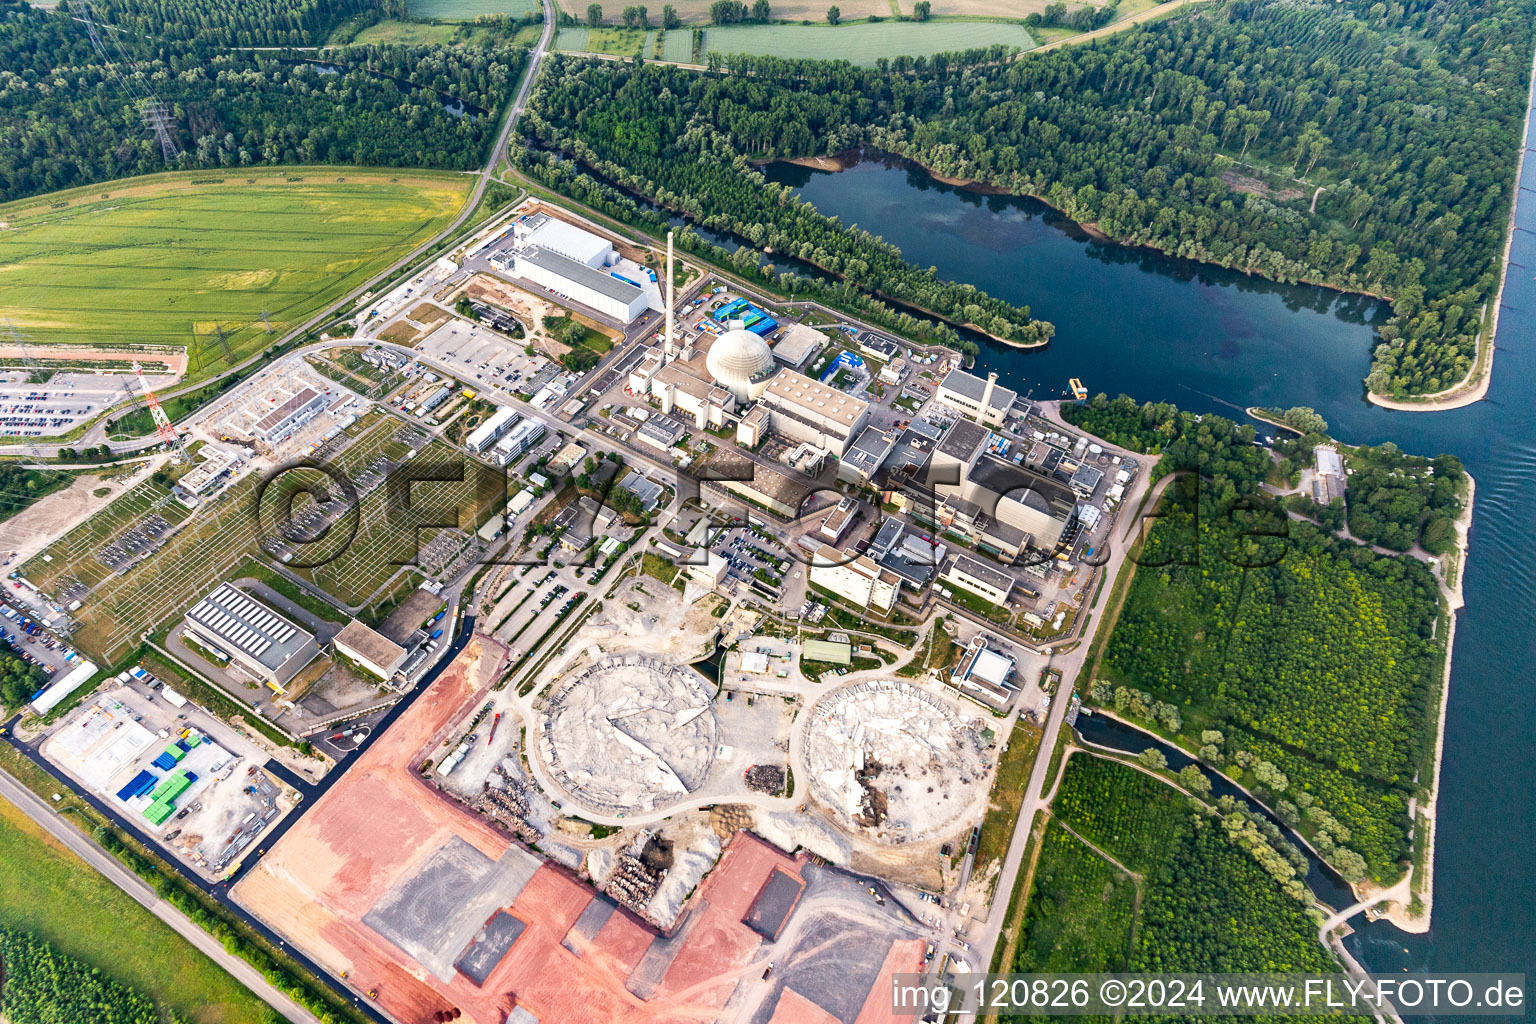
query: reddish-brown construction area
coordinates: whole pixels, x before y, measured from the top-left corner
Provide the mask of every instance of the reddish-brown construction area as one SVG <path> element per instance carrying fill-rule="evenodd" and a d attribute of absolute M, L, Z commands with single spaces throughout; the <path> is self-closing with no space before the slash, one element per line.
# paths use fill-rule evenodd
<path fill-rule="evenodd" d="M 731 1019 L 770 1018 L 776 1024 L 838 1020 L 779 978 L 763 979 L 773 939 L 808 901 L 807 871 L 822 871 L 743 831 L 733 838 L 670 934 L 663 935 L 561 868 L 539 860 L 473 813 L 438 793 L 416 771 L 423 761 L 436 757 L 502 672 L 508 651 L 490 638 L 476 637 L 430 687 L 235 888 L 236 898 L 296 946 L 370 998 L 396 1022 L 416 1024 L 454 1007 L 472 1024 L 502 1024 L 516 1007 L 543 1024 L 630 1023 L 671 1024 L 716 1021 L 731 1000 Z M 841 1024 L 875 1024 L 889 1020 L 889 971 L 921 969 L 923 942 L 904 937 L 888 943 L 880 978 L 841 1013 Z"/>

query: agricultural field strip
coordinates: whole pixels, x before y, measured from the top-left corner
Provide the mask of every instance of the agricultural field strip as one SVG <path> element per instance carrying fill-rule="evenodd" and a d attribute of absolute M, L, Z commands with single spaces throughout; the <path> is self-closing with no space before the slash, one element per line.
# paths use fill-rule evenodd
<path fill-rule="evenodd" d="M 210 192 L 136 194 L 20 217 L 0 243 L 0 261 L 14 268 L 7 281 L 18 298 L 4 308 L 32 340 L 42 344 L 96 342 L 110 334 L 136 341 L 190 345 L 193 381 L 256 352 L 267 339 L 264 310 L 276 334 L 302 321 L 309 313 L 361 281 L 386 257 L 409 248 L 449 214 L 460 189 L 450 178 L 418 185 L 309 183 L 286 195 L 269 185 L 219 191 L 220 204 L 209 206 Z M 196 296 L 189 306 L 177 309 L 177 299 Z M 218 304 L 193 309 L 198 301 Z"/>

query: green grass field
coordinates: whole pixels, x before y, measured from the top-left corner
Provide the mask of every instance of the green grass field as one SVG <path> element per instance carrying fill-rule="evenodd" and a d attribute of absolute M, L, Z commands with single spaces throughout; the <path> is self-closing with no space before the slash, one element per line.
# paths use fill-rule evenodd
<path fill-rule="evenodd" d="M 588 28 L 578 26 L 559 29 L 556 40 L 556 48 L 564 51 L 600 53 L 621 56 L 631 56 L 642 47 L 648 59 L 655 44 L 655 31 L 647 32 L 619 27 Z M 689 33 L 683 32 L 678 34 L 687 37 Z"/>
<path fill-rule="evenodd" d="M 539 9 L 538 0 L 408 0 L 407 11 L 411 17 L 432 18 L 446 20 L 472 20 L 483 15 L 509 15 L 513 17 L 521 17 L 532 13 Z"/>
<path fill-rule="evenodd" d="M 451 45 L 458 35 L 459 25 L 452 23 L 421 23 L 392 20 L 385 20 L 362 29 L 351 41 L 350 45 Z"/>
<path fill-rule="evenodd" d="M 0 317 L 9 318 L 34 344 L 169 344 L 189 347 L 189 380 L 201 380 L 250 357 L 443 227 L 459 209 L 472 184 L 468 176 L 429 172 L 307 168 L 249 171 L 199 178 L 179 173 L 117 182 L 0 206 L 0 220 L 10 229 L 0 233 Z M 264 310 L 271 321 L 270 335 L 261 320 Z"/>
<path fill-rule="evenodd" d="M 1036 44 L 1022 24 L 987 21 L 948 21 L 925 23 L 884 21 L 846 25 L 741 25 L 706 28 L 704 40 L 705 51 L 820 59 L 843 59 L 866 67 L 882 57 L 923 56 L 1002 44 L 1031 50 Z"/>
<path fill-rule="evenodd" d="M 692 45 L 693 33 L 689 28 L 684 27 L 664 33 L 662 46 L 662 60 L 677 63 L 692 63 Z"/>
<path fill-rule="evenodd" d="M 270 1019 L 266 1005 L 119 889 L 55 841 L 10 804 L 0 801 L 0 924 L 38 936 L 197 1024 L 263 1024 Z"/>

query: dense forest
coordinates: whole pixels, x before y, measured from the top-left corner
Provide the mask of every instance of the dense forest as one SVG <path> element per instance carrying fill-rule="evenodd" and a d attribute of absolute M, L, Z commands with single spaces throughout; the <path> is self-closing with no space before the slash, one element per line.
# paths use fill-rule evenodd
<path fill-rule="evenodd" d="M 199 44 L 210 47 L 309 46 L 322 44 L 341 22 L 363 15 L 406 16 L 405 0 L 224 0 L 216 6 L 188 0 L 97 0 L 89 8 L 99 22 L 101 31 L 116 37 L 107 41 L 109 52 L 116 44 L 136 50 L 168 43 Z M 70 0 L 61 0 L 61 7 L 68 8 Z"/>
<path fill-rule="evenodd" d="M 0 976 L 4 980 L 0 993 L 0 1012 L 10 1024 L 160 1024 L 167 1019 L 173 1024 L 181 1024 L 178 1016 L 162 1017 L 152 1001 L 80 961 L 27 934 L 0 928 Z"/>
<path fill-rule="evenodd" d="M 1354 538 L 1399 552 L 1408 552 L 1418 545 L 1432 555 L 1444 555 L 1456 545 L 1455 521 L 1463 510 L 1466 493 L 1464 470 L 1458 458 L 1443 454 L 1432 459 L 1405 455 L 1391 441 L 1376 447 L 1340 448 L 1348 474 L 1344 501 L 1319 506 L 1308 493 L 1287 497 L 1287 507 L 1319 522 L 1326 528 L 1336 532 L 1345 526 Z M 1278 474 L 1285 477 L 1313 461 L 1313 446 L 1325 439 L 1310 434 L 1298 439 L 1276 441 L 1275 450 L 1282 455 Z"/>
<path fill-rule="evenodd" d="M 0 706 L 16 710 L 43 686 L 47 678 L 41 669 L 6 651 L 0 654 Z"/>
<path fill-rule="evenodd" d="M 522 158 L 526 170 L 553 185 L 561 181 L 554 154 L 571 158 L 600 177 L 705 227 L 739 236 L 757 250 L 805 263 L 855 284 L 867 293 L 1025 344 L 1048 341 L 1055 328 L 1031 318 L 1028 311 L 906 262 L 897 248 L 859 228 L 848 228 L 797 198 L 789 187 L 770 182 L 752 165 L 737 139 L 712 121 L 706 87 L 722 80 L 663 65 L 640 66 L 557 57 L 536 91 L 534 103 L 519 128 L 548 153 L 528 152 Z"/>
<path fill-rule="evenodd" d="M 1305 888 L 1299 877 L 1306 861 L 1273 829 L 1231 801 L 1198 802 L 1133 767 L 1082 752 L 1071 757 L 1054 798 L 1012 970 L 1023 972 L 1324 972 L 1338 970 L 1334 958 L 1319 944 Z M 1089 847 L 1090 842 L 1140 877 L 1131 879 Z M 1276 870 L 1260 866 L 1265 861 L 1282 861 L 1279 873 L 1292 872 L 1289 882 L 1276 884 Z"/>
<path fill-rule="evenodd" d="M 1274 465 L 1269 451 L 1253 444 L 1253 429 L 1212 414 L 1198 417 L 1169 406 L 1098 397 L 1084 407 L 1065 406 L 1067 418 L 1105 439 L 1165 455 L 1156 472 L 1191 471 L 1199 487 L 1177 483 L 1152 527 L 1089 697 L 1178 735 L 1205 759 L 1242 779 L 1307 836 L 1348 879 L 1388 881 L 1400 876 L 1410 848 L 1408 801 L 1429 767 L 1445 649 L 1437 583 L 1426 563 L 1412 557 L 1385 557 L 1303 522 L 1293 522 L 1259 489 Z"/>
<path fill-rule="evenodd" d="M 213 49 L 201 41 L 159 43 L 128 59 L 108 45 L 108 60 L 93 46 L 84 26 L 63 10 L 48 12 L 9 0 L 0 0 L 0 201 L 83 184 L 175 168 L 224 168 L 257 164 L 330 163 L 468 169 L 481 165 L 497 129 L 496 116 L 515 85 L 525 54 L 516 48 L 352 47 L 345 52 L 345 64 L 323 64 L 282 52 Z M 171 107 L 174 137 L 182 154 L 168 165 L 143 119 L 143 104 L 150 95 Z M 204 22 L 195 6 L 167 2 L 134 10 L 179 15 L 190 21 L 160 21 L 162 31 L 193 31 Z M 474 109 L 458 114 L 447 108 L 454 100 Z"/>
<path fill-rule="evenodd" d="M 1454 385 L 1472 365 L 1477 334 L 1490 314 L 1510 204 L 1536 26 L 1536 0 L 1345 0 L 1341 3 L 1228 0 L 1083 45 L 1009 59 L 1004 49 L 886 61 L 866 70 L 842 63 L 710 55 L 720 74 L 586 67 L 546 91 L 540 106 L 539 138 L 594 165 L 619 164 L 605 173 L 697 218 L 758 225 L 763 243 L 801 255 L 827 243 L 803 232 L 801 212 L 741 161 L 804 157 L 869 145 L 914 159 L 941 175 L 1038 197 L 1117 239 L 1286 281 L 1307 280 L 1390 297 L 1395 314 L 1384 328 L 1367 384 L 1378 393 L 1429 393 Z"/>

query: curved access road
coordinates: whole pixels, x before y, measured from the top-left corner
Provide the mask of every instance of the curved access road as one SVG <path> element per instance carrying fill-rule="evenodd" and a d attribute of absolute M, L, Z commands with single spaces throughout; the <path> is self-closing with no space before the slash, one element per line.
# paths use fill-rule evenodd
<path fill-rule="evenodd" d="M 34 793 L 0 770 L 0 796 L 18 808 L 72 852 L 147 909 L 285 1018 L 297 1024 L 322 1024 L 317 1017 L 267 981 L 264 976 L 244 960 L 226 951 L 220 942 L 176 908 L 158 896 L 149 885 L 94 843 L 71 822 L 65 820 Z"/>

